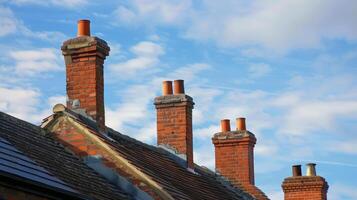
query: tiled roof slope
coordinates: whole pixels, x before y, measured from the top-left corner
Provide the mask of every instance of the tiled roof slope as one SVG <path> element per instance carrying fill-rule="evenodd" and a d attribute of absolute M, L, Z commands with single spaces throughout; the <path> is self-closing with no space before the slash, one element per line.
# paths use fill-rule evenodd
<path fill-rule="evenodd" d="M 0 137 L 11 143 L 15 147 L 40 166 L 44 168 L 56 177 L 63 181 L 77 191 L 91 199 L 108 200 L 131 199 L 124 192 L 108 183 L 105 179 L 88 167 L 80 160 L 69 152 L 52 138 L 39 127 L 16 118 L 1 112 L 0 113 Z"/>
<path fill-rule="evenodd" d="M 197 173 L 193 173 L 177 163 L 173 158 L 174 155 L 170 155 L 166 150 L 149 146 L 125 136 L 110 129 L 109 135 L 116 141 L 112 142 L 108 140 L 106 141 L 134 165 L 153 178 L 157 182 L 161 184 L 175 199 L 223 199 L 239 199 L 250 198 L 250 196 L 242 192 L 235 191 L 219 182 L 214 175 L 204 171 L 200 167 L 196 166 L 195 171 Z"/>
<path fill-rule="evenodd" d="M 82 196 L 67 184 L 56 177 L 45 169 L 29 158 L 22 152 L 15 148 L 11 143 L 4 139 L 0 135 L 0 180 L 7 179 L 11 183 L 16 180 L 31 184 L 39 187 L 46 188 L 47 192 L 53 191 L 72 196 Z"/>
<path fill-rule="evenodd" d="M 156 182 L 160 184 L 174 199 L 191 200 L 211 200 L 209 199 L 216 200 L 218 199 L 223 200 L 227 199 L 234 200 L 243 200 L 254 199 L 252 196 L 238 188 L 234 188 L 226 182 L 220 177 L 216 175 L 212 172 L 196 165 L 195 174 L 179 164 L 178 158 L 174 155 L 163 149 L 143 143 L 113 130 L 109 128 L 107 133 L 111 140 L 99 133 L 97 128 L 87 119 L 78 114 L 74 114 L 71 110 L 66 110 L 70 112 L 69 116 L 73 118 L 79 123 L 83 125 L 95 135 L 99 137 L 120 155 L 126 159 L 141 171 L 151 177 Z"/>

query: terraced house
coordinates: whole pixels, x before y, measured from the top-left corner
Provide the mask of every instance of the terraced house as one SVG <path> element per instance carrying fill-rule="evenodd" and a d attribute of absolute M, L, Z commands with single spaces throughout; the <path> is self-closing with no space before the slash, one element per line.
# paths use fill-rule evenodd
<path fill-rule="evenodd" d="M 88 199 L 104 200 L 125 199 L 172 199 L 221 200 L 228 199 L 247 200 L 256 199 L 261 200 L 270 199 L 255 184 L 254 164 L 254 149 L 257 139 L 254 134 L 247 130 L 245 118 L 236 118 L 236 129 L 232 130 L 228 119 L 221 120 L 221 130 L 212 134 L 212 144 L 215 148 L 216 171 L 194 164 L 192 120 L 192 114 L 194 107 L 194 99 L 185 92 L 184 80 L 164 81 L 162 95 L 155 98 L 153 103 L 157 111 L 157 146 L 145 144 L 106 126 L 104 106 L 104 80 L 103 73 L 104 61 L 109 54 L 110 48 L 104 40 L 90 35 L 90 21 L 81 19 L 78 23 L 78 32 L 77 37 L 65 41 L 62 46 L 66 69 L 67 105 L 58 104 L 53 107 L 53 114 L 44 119 L 40 127 L 34 125 L 1 112 L 0 115 L 0 199 L 10 200 L 19 199 Z M 315 164 L 308 164 L 306 176 L 302 176 L 301 165 L 292 166 L 293 175 L 284 180 L 282 186 L 286 200 L 327 200 L 328 185 L 324 178 L 316 175 Z"/>

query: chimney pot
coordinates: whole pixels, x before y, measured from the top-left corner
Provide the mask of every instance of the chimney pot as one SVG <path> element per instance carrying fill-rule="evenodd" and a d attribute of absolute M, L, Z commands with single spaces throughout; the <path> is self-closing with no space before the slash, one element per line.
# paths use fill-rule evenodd
<path fill-rule="evenodd" d="M 183 94 L 185 93 L 184 88 L 184 80 L 174 80 L 174 94 Z"/>
<path fill-rule="evenodd" d="M 230 124 L 230 120 L 228 119 L 225 119 L 221 120 L 221 132 L 226 132 L 231 131 Z"/>
<path fill-rule="evenodd" d="M 293 177 L 300 176 L 302 175 L 301 169 L 301 165 L 293 165 L 292 168 Z"/>
<path fill-rule="evenodd" d="M 77 35 L 78 37 L 83 36 L 90 36 L 90 21 L 88 20 L 82 19 L 84 20 L 79 20 L 77 25 L 78 27 L 78 31 Z"/>
<path fill-rule="evenodd" d="M 162 90 L 163 96 L 170 95 L 172 95 L 173 91 L 172 93 L 172 81 L 163 81 L 163 85 Z"/>
<path fill-rule="evenodd" d="M 241 117 L 240 118 L 236 118 L 236 130 L 241 131 L 245 131 L 246 129 L 246 124 L 245 120 L 247 119 Z"/>
<path fill-rule="evenodd" d="M 306 176 L 316 176 L 316 170 L 315 168 L 316 164 L 314 163 L 310 163 L 306 164 L 307 167 Z"/>

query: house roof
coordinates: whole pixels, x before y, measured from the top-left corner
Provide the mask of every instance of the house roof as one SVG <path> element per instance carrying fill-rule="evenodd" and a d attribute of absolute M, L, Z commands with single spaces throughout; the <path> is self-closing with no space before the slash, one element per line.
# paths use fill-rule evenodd
<path fill-rule="evenodd" d="M 54 189 L 80 194 L 83 198 L 88 199 L 114 200 L 121 199 L 132 199 L 117 187 L 115 187 L 109 183 L 102 177 L 86 165 L 78 158 L 69 152 L 61 145 L 52 138 L 50 134 L 46 134 L 44 130 L 39 127 L 4 113 L 0 112 L 0 165 L 0 171 L 15 175 L 21 178 L 33 181 L 34 183 L 46 185 Z"/>
<path fill-rule="evenodd" d="M 255 199 L 250 195 L 239 188 L 235 188 L 222 178 L 206 168 L 195 165 L 194 171 L 186 168 L 183 164 L 186 161 L 163 148 L 150 145 L 143 143 L 109 128 L 105 134 L 99 133 L 99 129 L 96 127 L 95 123 L 82 115 L 67 109 L 57 113 L 44 120 L 44 125 L 55 122 L 57 118 L 65 116 L 73 119 L 84 127 L 94 135 L 98 136 L 103 141 L 120 156 L 127 160 L 138 169 L 157 183 L 168 193 L 175 199 L 234 199 Z"/>
<path fill-rule="evenodd" d="M 67 194 L 71 196 L 80 196 L 80 194 L 70 186 L 39 165 L 27 156 L 8 141 L 0 136 L 0 176 L 4 178 L 8 178 L 10 180 L 21 180 L 28 183 L 51 190 L 58 191 Z"/>

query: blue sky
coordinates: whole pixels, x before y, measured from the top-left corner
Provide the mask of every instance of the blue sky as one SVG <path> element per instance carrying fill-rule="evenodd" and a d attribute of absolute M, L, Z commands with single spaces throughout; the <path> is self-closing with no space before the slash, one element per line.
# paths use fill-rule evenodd
<path fill-rule="evenodd" d="M 256 1 L 230 0 L 219 1 L 161 0 L 108 1 L 70 0 L 0 0 L 0 110 L 39 125 L 42 118 L 50 114 L 54 103 L 65 102 L 65 69 L 60 47 L 65 39 L 75 37 L 77 19 L 91 19 L 91 34 L 106 40 L 112 49 L 105 63 L 105 96 L 107 124 L 117 130 L 148 143 L 155 144 L 156 130 L 153 98 L 161 93 L 161 80 L 185 79 L 186 94 L 193 97 L 196 104 L 194 111 L 194 156 L 196 162 L 214 169 L 214 153 L 211 138 L 214 133 L 219 131 L 219 121 L 224 118 L 230 118 L 234 129 L 234 118 L 242 116 L 247 118 L 247 128 L 257 135 L 258 140 L 255 150 L 256 183 L 273 199 L 282 199 L 281 183 L 284 178 L 291 175 L 291 165 L 316 161 L 318 174 L 326 178 L 330 186 L 328 199 L 357 199 L 357 173 L 357 11 L 357 2 L 345 0 L 312 1 L 308 0 L 278 0 Z"/>

